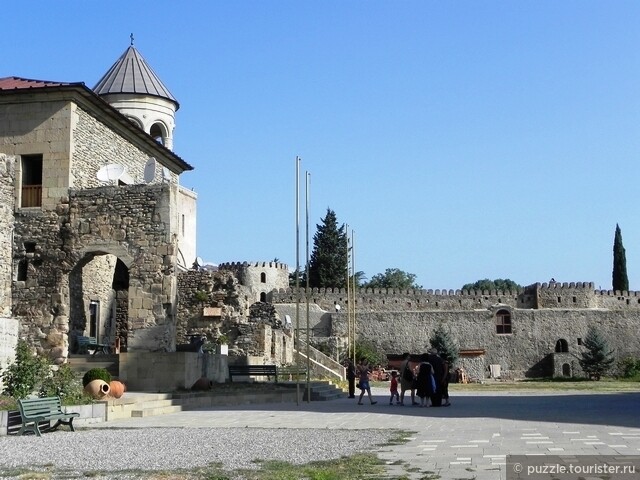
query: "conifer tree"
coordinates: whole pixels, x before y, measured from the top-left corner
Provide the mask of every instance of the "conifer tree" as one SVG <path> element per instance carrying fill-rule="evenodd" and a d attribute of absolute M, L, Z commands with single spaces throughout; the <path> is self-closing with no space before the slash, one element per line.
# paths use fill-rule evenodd
<path fill-rule="evenodd" d="M 613 249 L 613 262 L 612 285 L 614 291 L 629 291 L 629 283 L 627 273 L 625 248 L 623 247 L 621 231 L 617 223 L 615 233 Z"/>
<path fill-rule="evenodd" d="M 314 236 L 314 245 L 309 264 L 309 283 L 311 288 L 343 287 L 347 279 L 347 270 L 348 252 L 347 237 L 344 225 L 338 227 L 337 218 L 335 212 L 328 208 L 326 216 L 322 220 L 321 224 L 316 225 L 317 230 Z"/>
<path fill-rule="evenodd" d="M 439 324 L 435 329 L 430 339 L 430 345 L 437 350 L 439 356 L 444 360 L 448 362 L 451 367 L 459 356 L 459 348 L 451 334 L 446 330 L 442 324 Z"/>
<path fill-rule="evenodd" d="M 580 366 L 590 379 L 599 380 L 611 367 L 614 362 L 613 352 L 609 350 L 608 345 L 606 341 L 592 324 L 588 330 L 587 334 L 583 341 L 583 345 L 585 349 L 581 354 L 579 361 Z"/>

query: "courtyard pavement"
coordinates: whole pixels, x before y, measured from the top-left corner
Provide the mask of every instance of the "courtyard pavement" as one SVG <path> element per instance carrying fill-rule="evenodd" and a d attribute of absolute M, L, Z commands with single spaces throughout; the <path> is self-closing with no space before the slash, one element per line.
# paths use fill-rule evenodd
<path fill-rule="evenodd" d="M 346 398 L 324 402 L 226 406 L 141 418 L 135 418 L 91 425 L 91 428 L 181 427 L 186 428 L 250 428 L 397 429 L 412 432 L 408 443 L 375 447 L 375 452 L 388 463 L 390 477 L 424 478 L 426 472 L 432 472 L 444 479 L 506 479 L 506 455 L 640 455 L 640 392 L 608 394 L 571 393 L 479 392 L 452 394 L 450 407 L 432 408 L 389 405 L 386 389 L 373 388 L 376 405 L 370 405 L 365 396 L 364 405 L 357 405 L 357 400 Z M 407 473 L 407 466 L 416 471 Z"/>

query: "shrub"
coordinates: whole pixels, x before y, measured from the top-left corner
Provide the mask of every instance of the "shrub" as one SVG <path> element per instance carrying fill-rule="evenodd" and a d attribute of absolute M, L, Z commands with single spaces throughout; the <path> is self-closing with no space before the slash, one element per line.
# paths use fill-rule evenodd
<path fill-rule="evenodd" d="M 108 383 L 111 381 L 111 375 L 106 369 L 102 368 L 93 368 L 87 371 L 83 377 L 82 382 L 83 387 L 87 387 L 85 386 L 92 381 L 97 379 L 102 380 Z"/>
<path fill-rule="evenodd" d="M 27 398 L 36 388 L 49 374 L 49 370 L 50 364 L 48 359 L 34 355 L 25 340 L 19 340 L 16 349 L 16 354 L 14 362 L 2 371 L 1 377 L 4 385 L 3 393 L 17 399 Z"/>
<path fill-rule="evenodd" d="M 640 359 L 632 357 L 625 357 L 619 361 L 617 365 L 618 369 L 619 375 L 624 378 L 632 378 L 640 376 Z"/>
<path fill-rule="evenodd" d="M 62 364 L 59 368 L 53 371 L 51 375 L 44 380 L 40 388 L 39 393 L 39 397 L 60 396 L 63 404 L 70 404 L 82 402 L 84 394 L 80 378 L 78 373 L 72 370 L 69 364 Z"/>

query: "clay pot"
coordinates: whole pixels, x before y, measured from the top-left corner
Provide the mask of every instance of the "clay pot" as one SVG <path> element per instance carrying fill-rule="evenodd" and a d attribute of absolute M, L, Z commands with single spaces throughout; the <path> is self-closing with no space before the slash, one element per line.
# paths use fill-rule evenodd
<path fill-rule="evenodd" d="M 102 380 L 97 379 L 90 382 L 84 387 L 84 391 L 88 394 L 95 399 L 101 399 L 108 395 L 110 391 L 110 387 L 107 383 Z"/>
<path fill-rule="evenodd" d="M 110 390 L 109 395 L 112 397 L 117 399 L 122 397 L 124 394 L 126 390 L 126 386 L 125 384 L 121 382 L 116 380 L 112 380 L 109 384 Z"/>
<path fill-rule="evenodd" d="M 205 391 L 209 390 L 212 388 L 213 382 L 206 377 L 202 377 L 196 381 L 191 388 L 192 390 L 196 390 Z"/>

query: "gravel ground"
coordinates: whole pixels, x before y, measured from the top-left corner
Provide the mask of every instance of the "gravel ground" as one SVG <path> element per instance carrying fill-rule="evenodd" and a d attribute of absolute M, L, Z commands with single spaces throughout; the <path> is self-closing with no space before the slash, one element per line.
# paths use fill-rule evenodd
<path fill-rule="evenodd" d="M 40 478 L 81 478 L 88 472 L 93 479 L 115 479 L 138 478 L 142 471 L 164 471 L 189 470 L 219 462 L 226 471 L 241 468 L 256 468 L 255 459 L 282 460 L 299 465 L 312 461 L 333 459 L 359 452 L 376 452 L 393 436 L 393 432 L 376 430 L 280 429 L 230 428 L 155 428 L 150 429 L 105 429 L 51 432 L 41 436 L 0 436 L 0 478 L 34 478 L 19 475 L 20 468 L 49 473 Z"/>

